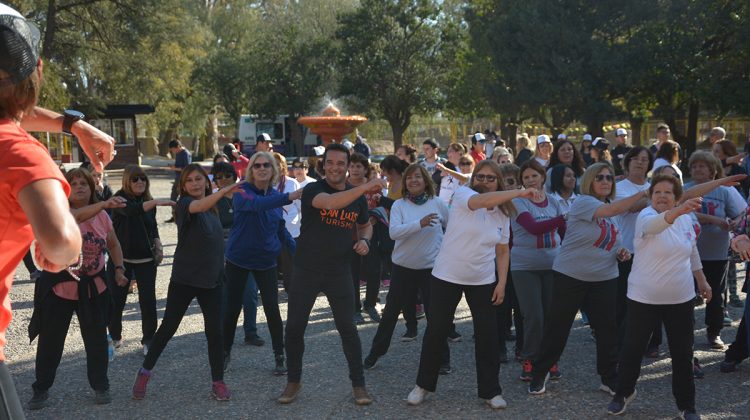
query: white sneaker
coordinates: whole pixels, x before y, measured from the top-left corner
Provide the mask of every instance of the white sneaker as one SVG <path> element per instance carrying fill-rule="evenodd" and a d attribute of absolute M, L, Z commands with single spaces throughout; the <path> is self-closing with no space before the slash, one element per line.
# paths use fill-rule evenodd
<path fill-rule="evenodd" d="M 507 403 L 502 396 L 503 395 L 497 395 L 491 399 L 490 399 L 485 400 L 486 402 L 491 408 L 496 409 L 503 409 L 507 407 Z"/>
<path fill-rule="evenodd" d="M 409 394 L 407 398 L 407 404 L 415 406 L 421 404 L 425 399 L 429 391 L 426 390 L 416 385 L 413 390 Z"/>

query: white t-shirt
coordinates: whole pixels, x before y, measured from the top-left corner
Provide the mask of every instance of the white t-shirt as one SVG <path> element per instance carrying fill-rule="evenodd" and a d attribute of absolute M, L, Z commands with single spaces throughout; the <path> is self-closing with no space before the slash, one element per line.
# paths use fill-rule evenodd
<path fill-rule="evenodd" d="M 301 216 L 301 207 L 300 200 L 296 200 L 291 203 L 282 207 L 284 222 L 285 220 L 285 227 L 293 238 L 297 238 L 300 234 Z M 284 193 L 290 193 L 300 189 L 300 185 L 296 179 L 287 176 L 283 190 Z"/>
<path fill-rule="evenodd" d="M 415 270 L 420 270 L 432 268 L 441 246 L 444 229 L 447 225 L 449 214 L 448 205 L 437 197 L 433 197 L 423 204 L 418 205 L 405 198 L 396 200 L 391 209 L 389 231 L 390 236 L 395 242 L 392 254 L 392 262 L 400 266 Z M 420 224 L 420 219 L 434 212 L 439 216 L 438 223 L 422 228 Z"/>
<path fill-rule="evenodd" d="M 681 171 L 677 165 L 671 164 L 666 160 L 662 158 L 657 158 L 654 162 L 652 169 L 652 171 L 655 170 L 660 167 L 665 166 L 671 166 L 679 176 L 679 178 L 682 182 L 683 176 Z"/>
<path fill-rule="evenodd" d="M 485 285 L 495 282 L 495 245 L 500 244 L 508 244 L 510 235 L 510 220 L 496 207 L 490 210 L 483 208 L 475 210 L 469 209 L 468 204 L 469 198 L 479 193 L 465 186 L 461 186 L 456 191 L 453 197 L 449 215 L 450 222 L 447 227 L 442 245 L 438 254 L 432 273 L 437 278 L 451 283 L 467 285 Z"/>
<path fill-rule="evenodd" d="M 548 193 L 549 198 L 557 201 L 559 205 L 563 215 L 568 214 L 571 206 L 578 195 L 574 193 L 571 193 L 571 196 L 567 199 L 564 198 L 557 193 Z"/>
<path fill-rule="evenodd" d="M 639 212 L 628 212 L 620 214 L 615 220 L 618 224 L 618 229 L 621 235 L 623 245 L 629 252 L 634 253 L 634 249 L 633 240 L 635 232 L 635 225 Z M 616 193 L 615 200 L 626 198 L 650 188 L 648 181 L 641 185 L 636 184 L 627 179 L 624 179 L 616 183 Z"/>
<path fill-rule="evenodd" d="M 549 163 L 549 160 L 546 160 L 539 157 L 534 157 L 535 160 L 541 165 L 546 169 Z"/>
<path fill-rule="evenodd" d="M 627 297 L 632 300 L 647 304 L 659 305 L 684 303 L 696 297 L 692 272 L 702 268 L 696 242 L 697 236 L 690 215 L 681 215 L 670 225 L 664 219 L 664 215 L 657 212 L 654 208 L 649 206 L 640 212 L 636 221 L 634 242 L 635 250 L 633 264 L 628 280 Z M 657 227 L 661 232 L 651 234 L 645 233 L 646 226 Z"/>
<path fill-rule="evenodd" d="M 453 195 L 458 188 L 461 184 L 461 181 L 457 178 L 449 174 L 448 174 L 442 178 L 440 185 L 440 190 L 437 196 L 447 204 L 450 204 Z M 460 173 L 460 170 L 456 169 L 456 171 Z"/>

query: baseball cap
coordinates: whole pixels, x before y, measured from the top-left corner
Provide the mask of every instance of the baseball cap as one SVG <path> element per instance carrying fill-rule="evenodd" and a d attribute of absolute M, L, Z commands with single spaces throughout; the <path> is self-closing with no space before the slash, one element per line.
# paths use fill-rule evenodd
<path fill-rule="evenodd" d="M 353 148 L 354 144 L 350 141 L 348 139 L 344 141 L 343 144 L 346 148 L 351 150 Z"/>
<path fill-rule="evenodd" d="M 566 134 L 562 133 L 561 133 L 557 136 L 557 140 L 566 140 L 567 138 Z"/>
<path fill-rule="evenodd" d="M 593 141 L 592 146 L 602 150 L 607 149 L 609 145 L 608 141 L 604 138 L 600 137 L 598 137 Z"/>
<path fill-rule="evenodd" d="M 623 128 L 618 128 L 616 131 L 615 135 L 618 136 L 623 136 L 627 135 L 627 130 L 626 130 Z"/>
<path fill-rule="evenodd" d="M 0 80 L 0 86 L 14 85 L 28 78 L 36 68 L 39 58 L 40 31 L 33 23 L 28 22 L 19 12 L 4 4 L 0 4 L 0 69 L 10 76 Z"/>
<path fill-rule="evenodd" d="M 319 146 L 313 147 L 313 150 L 316 156 L 321 156 L 323 155 L 325 151 L 325 147 L 321 145 Z"/>
<path fill-rule="evenodd" d="M 581 140 L 586 141 L 592 141 L 592 137 L 590 133 L 589 135 L 588 133 L 583 135 L 583 139 Z"/>
<path fill-rule="evenodd" d="M 485 142 L 486 140 L 485 136 L 481 133 L 475 133 L 472 137 L 471 142 L 472 140 L 472 144 L 476 144 L 478 142 Z"/>
<path fill-rule="evenodd" d="M 269 134 L 265 133 L 260 133 L 262 134 L 258 135 L 256 142 L 270 142 L 271 140 L 271 138 Z"/>
<path fill-rule="evenodd" d="M 547 143 L 551 143 L 550 137 L 548 135 L 544 134 L 543 135 L 539 135 L 537 138 L 537 144 Z"/>

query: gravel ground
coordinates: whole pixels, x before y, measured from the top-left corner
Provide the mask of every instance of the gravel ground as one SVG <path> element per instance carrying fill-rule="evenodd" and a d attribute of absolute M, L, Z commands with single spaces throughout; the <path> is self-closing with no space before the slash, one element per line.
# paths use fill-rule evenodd
<path fill-rule="evenodd" d="M 402 344 L 397 338 L 406 331 L 402 322 L 398 324 L 391 349 L 374 370 L 366 372 L 368 387 L 376 401 L 369 407 L 354 406 L 344 357 L 327 302 L 323 296 L 317 300 L 307 332 L 302 392 L 295 403 L 282 407 L 273 400 L 285 386 L 285 377 L 272 376 L 273 356 L 263 310 L 258 313 L 259 334 L 268 342 L 264 347 L 247 347 L 241 342 L 244 335 L 240 326 L 230 368 L 224 379 L 233 393 L 231 402 L 216 402 L 210 398 L 210 376 L 202 320 L 197 302 L 193 302 L 176 335 L 168 345 L 156 366 L 145 401 L 132 401 L 130 389 L 143 357 L 140 344 L 140 319 L 136 295 L 129 295 L 124 318 L 124 341 L 109 369 L 113 403 L 105 406 L 95 406 L 85 371 L 85 355 L 76 318 L 72 323 L 56 383 L 50 391 L 50 406 L 40 411 L 26 413 L 29 418 L 220 418 L 438 418 L 479 418 L 496 414 L 477 398 L 470 313 L 464 300 L 456 313 L 457 328 L 465 340 L 451 345 L 453 373 L 440 378 L 438 389 L 421 407 L 409 407 L 403 401 L 415 382 L 420 346 L 425 323 L 421 320 L 419 340 Z M 528 396 L 525 383 L 517 380 L 521 365 L 514 363 L 501 365 L 501 381 L 509 407 L 496 413 L 514 418 L 605 418 L 609 396 L 597 390 L 599 384 L 595 369 L 595 347 L 588 329 L 577 320 L 560 363 L 564 378 L 550 385 L 544 396 Z M 696 381 L 698 411 L 707 419 L 750 418 L 750 369 L 743 365 L 735 374 L 723 374 L 718 371 L 724 352 L 710 350 L 706 343 L 703 321 L 704 306 L 696 309 L 696 354 L 705 366 L 706 378 Z M 33 286 L 24 267 L 20 264 L 12 294 L 14 319 L 8 331 L 7 359 L 23 404 L 30 399 L 34 373 L 35 342 L 29 346 L 26 332 L 33 305 Z M 645 361 L 638 387 L 639 395 L 622 418 L 673 418 L 678 414 L 671 392 L 671 365 L 668 356 L 654 361 Z M 160 232 L 167 256 L 158 272 L 157 295 L 160 319 L 163 313 L 176 238 L 175 225 L 162 223 L 169 217 L 169 209 L 159 208 Z M 170 176 L 155 174 L 152 178 L 152 192 L 155 197 L 168 197 L 171 183 Z M 726 343 L 733 342 L 742 309 L 730 308 L 733 327 L 724 329 L 721 336 Z M 359 329 L 366 356 L 377 325 L 369 322 Z M 109 175 L 111 187 L 115 190 L 121 185 L 117 173 Z M 281 303 L 282 317 L 286 317 L 286 303 Z"/>

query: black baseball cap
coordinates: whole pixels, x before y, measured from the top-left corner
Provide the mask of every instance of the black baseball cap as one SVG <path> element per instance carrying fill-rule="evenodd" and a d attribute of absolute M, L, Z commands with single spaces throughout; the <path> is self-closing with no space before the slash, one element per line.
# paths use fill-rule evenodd
<path fill-rule="evenodd" d="M 39 58 L 40 31 L 33 23 L 28 22 L 18 11 L 4 4 L 0 4 L 0 69 L 9 76 L 0 79 L 0 87 L 17 84 L 30 76 L 36 68 Z"/>

